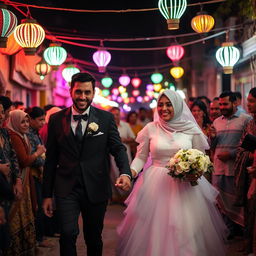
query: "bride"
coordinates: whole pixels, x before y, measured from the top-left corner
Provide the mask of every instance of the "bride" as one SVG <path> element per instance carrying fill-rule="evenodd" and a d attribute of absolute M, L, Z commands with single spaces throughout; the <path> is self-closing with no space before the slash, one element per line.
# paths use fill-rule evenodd
<path fill-rule="evenodd" d="M 186 104 L 179 94 L 170 90 L 166 90 L 159 96 L 154 121 L 150 123 L 139 133 L 136 141 L 139 143 L 136 156 L 131 165 L 132 175 L 136 177 L 147 161 L 150 154 L 151 165 L 139 176 L 132 192 L 126 201 L 127 207 L 124 213 L 125 217 L 117 229 L 119 240 L 117 251 L 117 256 L 217 256 L 225 256 L 224 238 L 226 228 L 215 205 L 215 199 L 218 193 L 202 175 L 197 186 L 191 186 L 190 182 L 198 179 L 192 176 L 186 181 L 180 181 L 169 176 L 165 167 L 172 156 L 180 149 L 187 149 L 194 148 L 203 151 L 209 148 L 207 141 Z"/>

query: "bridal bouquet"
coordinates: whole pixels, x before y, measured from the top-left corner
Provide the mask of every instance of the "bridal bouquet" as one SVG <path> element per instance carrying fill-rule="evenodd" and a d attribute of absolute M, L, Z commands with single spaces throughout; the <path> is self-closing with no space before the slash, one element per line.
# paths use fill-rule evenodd
<path fill-rule="evenodd" d="M 208 156 L 199 150 L 195 149 L 180 149 L 169 161 L 169 165 L 165 166 L 169 170 L 168 174 L 173 177 L 181 180 L 185 180 L 186 176 L 191 174 L 195 176 L 197 178 L 201 177 L 202 174 L 206 172 L 211 172 L 213 168 L 213 166 Z M 198 185 L 197 181 L 193 181 L 189 183 L 193 186 Z"/>

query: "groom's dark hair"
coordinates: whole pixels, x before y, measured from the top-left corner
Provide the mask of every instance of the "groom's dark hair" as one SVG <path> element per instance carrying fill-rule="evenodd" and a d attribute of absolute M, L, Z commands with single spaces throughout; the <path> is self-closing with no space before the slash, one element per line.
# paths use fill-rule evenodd
<path fill-rule="evenodd" d="M 91 74 L 84 72 L 79 72 L 81 73 L 77 73 L 72 76 L 71 85 L 71 90 L 72 90 L 75 84 L 75 82 L 92 82 L 93 90 L 95 90 L 95 84 L 96 80 L 95 79 Z"/>

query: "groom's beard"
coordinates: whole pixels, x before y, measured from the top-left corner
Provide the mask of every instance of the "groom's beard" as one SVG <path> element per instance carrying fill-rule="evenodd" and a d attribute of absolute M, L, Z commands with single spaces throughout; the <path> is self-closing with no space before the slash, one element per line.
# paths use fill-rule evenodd
<path fill-rule="evenodd" d="M 92 101 L 93 100 L 86 99 L 82 100 L 76 99 L 78 100 L 73 100 L 73 104 L 74 104 L 76 109 L 82 112 L 83 112 L 91 105 Z M 86 105 L 83 107 L 79 106 L 79 102 L 86 102 Z"/>

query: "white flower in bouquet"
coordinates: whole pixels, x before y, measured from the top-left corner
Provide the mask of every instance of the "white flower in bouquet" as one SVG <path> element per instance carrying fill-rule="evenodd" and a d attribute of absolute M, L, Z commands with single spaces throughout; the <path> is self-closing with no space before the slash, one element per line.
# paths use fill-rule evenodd
<path fill-rule="evenodd" d="M 168 174 L 173 177 L 181 180 L 185 180 L 186 179 L 186 175 L 191 174 L 196 175 L 194 176 L 200 178 L 202 174 L 206 172 L 210 172 L 212 169 L 212 164 L 210 160 L 209 156 L 208 156 L 199 150 L 195 149 L 180 149 L 169 161 L 169 165 L 165 167 L 169 170 Z M 191 182 L 192 185 L 197 185 L 197 182 Z"/>

